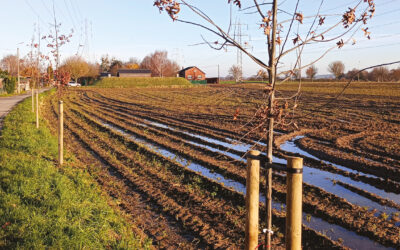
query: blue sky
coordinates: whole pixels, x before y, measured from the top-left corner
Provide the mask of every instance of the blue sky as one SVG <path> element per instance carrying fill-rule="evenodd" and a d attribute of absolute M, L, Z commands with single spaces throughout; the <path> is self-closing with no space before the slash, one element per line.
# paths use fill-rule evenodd
<path fill-rule="evenodd" d="M 208 32 L 193 26 L 172 21 L 165 13 L 160 14 L 150 0 L 54 0 L 57 18 L 62 24 L 63 34 L 74 28 L 74 35 L 70 44 L 62 48 L 62 58 L 78 53 L 92 61 L 98 61 L 101 55 L 107 54 L 123 60 L 133 57 L 140 59 L 157 49 L 168 51 L 171 58 L 177 60 L 181 66 L 197 65 L 210 76 L 217 76 L 217 65 L 220 65 L 221 76 L 225 76 L 232 65 L 236 63 L 237 54 L 235 48 L 230 48 L 226 51 L 217 51 L 210 49 L 207 45 L 189 46 L 203 41 L 201 35 L 213 42 L 218 39 Z M 376 14 L 368 26 L 372 40 L 365 39 L 361 30 L 355 34 L 356 46 L 347 45 L 341 49 L 335 49 L 316 64 L 320 74 L 327 74 L 327 65 L 334 60 L 344 61 L 347 70 L 400 59 L 400 0 L 376 0 Z M 39 24 L 42 35 L 49 32 L 49 25 L 53 20 L 52 10 L 53 0 L 0 0 L 0 5 L 2 10 L 0 26 L 3 34 L 0 41 L 0 57 L 15 52 L 19 42 L 29 44 L 34 32 L 34 26 Z M 249 51 L 266 62 L 266 48 L 262 31 L 258 27 L 260 19 L 257 15 L 246 14 L 249 11 L 238 11 L 234 7 L 233 20 L 243 23 L 242 32 L 245 36 L 242 40 L 249 43 Z M 198 0 L 189 2 L 197 6 L 205 12 L 218 24 L 225 28 L 229 25 L 229 8 L 226 0 Z M 346 10 L 346 6 L 354 5 L 357 1 L 351 0 L 325 0 L 321 13 L 332 14 L 341 14 Z M 305 64 L 320 56 L 323 51 L 331 46 L 324 43 L 308 46 L 301 61 Z M 300 6 L 301 12 L 306 16 L 315 13 L 320 2 L 315 0 L 302 0 Z M 261 68 L 243 54 L 243 67 L 245 76 L 254 75 Z M 285 69 L 294 64 L 295 55 L 292 54 L 282 60 L 281 68 Z M 180 15 L 184 20 L 200 20 L 187 9 L 183 9 Z M 279 7 L 290 12 L 294 8 L 293 1 L 286 1 Z M 341 16 L 329 16 L 326 21 L 327 25 L 334 23 Z M 22 56 L 29 52 L 29 48 L 24 44 L 20 46 Z M 243 7 L 249 6 L 253 1 L 242 1 Z M 300 27 L 300 33 L 311 20 L 304 19 L 305 26 Z M 280 14 L 280 21 L 289 17 L 285 14 Z M 332 31 L 333 35 L 338 33 L 339 31 Z M 292 45 L 291 38 L 288 44 Z M 290 38 L 295 36 L 292 32 Z"/>

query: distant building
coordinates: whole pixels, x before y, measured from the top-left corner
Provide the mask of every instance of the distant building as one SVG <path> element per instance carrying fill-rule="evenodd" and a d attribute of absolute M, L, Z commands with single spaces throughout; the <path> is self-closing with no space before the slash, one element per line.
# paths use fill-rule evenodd
<path fill-rule="evenodd" d="M 120 77 L 151 77 L 151 70 L 143 69 L 118 69 L 117 76 Z"/>
<path fill-rule="evenodd" d="M 189 81 L 196 83 L 206 83 L 206 75 L 203 71 L 198 68 L 194 66 L 191 67 L 188 67 L 183 69 L 178 73 L 180 78 L 181 77 L 185 78 Z"/>
<path fill-rule="evenodd" d="M 211 78 L 206 78 L 207 84 L 219 84 L 220 82 L 219 78 L 217 77 L 213 77 Z"/>
<path fill-rule="evenodd" d="M 105 78 L 103 77 L 108 77 L 106 78 L 111 77 L 111 73 L 107 72 L 101 72 L 100 75 L 100 77 Z"/>

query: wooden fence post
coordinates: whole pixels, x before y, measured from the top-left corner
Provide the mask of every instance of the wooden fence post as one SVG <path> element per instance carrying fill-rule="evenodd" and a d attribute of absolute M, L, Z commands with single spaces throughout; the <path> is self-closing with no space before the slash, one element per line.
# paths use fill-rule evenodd
<path fill-rule="evenodd" d="M 34 90 L 32 87 L 31 91 L 32 101 L 32 113 L 36 112 L 34 110 Z"/>
<path fill-rule="evenodd" d="M 59 102 L 59 133 L 58 140 L 59 148 L 58 146 L 59 154 L 59 162 L 60 166 L 63 165 L 63 102 L 61 99 Z"/>
<path fill-rule="evenodd" d="M 257 247 L 258 243 L 259 211 L 259 180 L 260 162 L 259 158 L 260 152 L 255 150 L 249 152 L 247 159 L 247 167 L 246 190 L 246 217 L 245 240 L 245 250 L 253 250 Z"/>
<path fill-rule="evenodd" d="M 296 157 L 287 157 L 287 184 L 286 207 L 286 249 L 295 250 L 301 250 L 302 232 L 302 195 L 303 163 L 303 159 Z"/>
<path fill-rule="evenodd" d="M 40 90 L 36 89 L 36 128 L 39 128 L 39 91 Z"/>

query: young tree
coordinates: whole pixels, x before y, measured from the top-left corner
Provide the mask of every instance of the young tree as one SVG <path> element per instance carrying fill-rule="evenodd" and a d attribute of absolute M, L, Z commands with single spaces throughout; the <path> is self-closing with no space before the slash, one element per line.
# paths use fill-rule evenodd
<path fill-rule="evenodd" d="M 209 16 L 205 11 L 185 0 L 155 0 L 154 5 L 161 11 L 165 11 L 173 21 L 194 25 L 209 32 L 218 39 L 211 42 L 203 38 L 205 44 L 214 49 L 220 50 L 229 46 L 236 47 L 261 67 L 268 71 L 269 79 L 264 90 L 264 102 L 256 112 L 255 117 L 257 121 L 247 134 L 259 130 L 266 135 L 267 152 L 266 177 L 267 182 L 266 197 L 266 219 L 265 242 L 266 248 L 270 249 L 271 245 L 272 224 L 271 220 L 272 216 L 272 168 L 273 130 L 275 125 L 296 125 L 291 116 L 294 112 L 300 92 L 300 85 L 296 94 L 289 96 L 276 96 L 276 85 L 278 77 L 288 75 L 281 82 L 287 81 L 295 73 L 314 64 L 329 52 L 336 48 L 341 48 L 351 41 L 352 35 L 351 31 L 357 31 L 356 26 L 364 26 L 375 13 L 375 5 L 373 0 L 358 0 L 354 5 L 343 8 L 343 15 L 329 15 L 329 13 L 320 13 L 325 0 L 318 1 L 318 8 L 308 16 L 304 15 L 300 8 L 300 0 L 295 1 L 273 0 L 261 3 L 257 0 L 253 0 L 249 6 L 242 8 L 242 0 L 228 0 L 228 4 L 234 4 L 240 9 L 250 11 L 249 14 L 257 15 L 259 25 L 265 37 L 267 57 L 263 59 L 259 58 L 250 51 L 246 49 L 233 33 L 230 25 L 225 29 Z M 328 48 L 321 55 L 303 64 L 301 58 L 304 48 L 314 44 L 325 44 Z M 293 66 L 278 73 L 278 66 L 288 54 L 296 54 Z M 181 19 L 178 15 L 183 8 L 198 16 L 197 21 Z M 278 3 L 285 3 L 286 9 L 278 8 Z M 332 21 L 333 25 L 325 24 L 326 19 Z M 369 37 L 369 32 L 364 27 L 364 34 Z M 304 19 L 310 19 L 309 23 L 304 22 Z M 228 23 L 232 24 L 232 14 L 231 19 Z"/>
<path fill-rule="evenodd" d="M 341 61 L 337 61 L 330 63 L 328 66 L 328 71 L 334 75 L 336 80 L 340 79 L 344 74 L 345 66 Z"/>
<path fill-rule="evenodd" d="M 239 82 L 241 79 L 242 74 L 241 69 L 238 65 L 232 65 L 228 72 L 229 73 L 229 77 L 234 79 L 236 81 L 234 82 Z"/>
<path fill-rule="evenodd" d="M 307 67 L 306 73 L 307 77 L 313 81 L 313 79 L 317 73 L 318 71 L 318 69 L 313 65 L 311 66 L 308 68 Z"/>

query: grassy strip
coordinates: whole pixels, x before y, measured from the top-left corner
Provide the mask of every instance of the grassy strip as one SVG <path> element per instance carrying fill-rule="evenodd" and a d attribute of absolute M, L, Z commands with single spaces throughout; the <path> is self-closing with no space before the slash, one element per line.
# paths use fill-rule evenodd
<path fill-rule="evenodd" d="M 65 167 L 57 168 L 54 163 L 57 156 L 57 138 L 52 136 L 48 128 L 42 124 L 39 130 L 35 129 L 34 120 L 34 115 L 31 111 L 29 98 L 16 107 L 5 119 L 0 145 L 0 248 L 71 248 L 75 249 L 80 248 L 98 249 L 109 248 L 134 249 L 147 247 L 148 243 L 143 245 L 133 234 L 130 228 L 124 220 L 110 208 L 105 198 L 101 196 L 100 189 L 88 173 L 82 171 L 77 162 L 71 156 L 67 157 Z"/>
<path fill-rule="evenodd" d="M 9 94 L 6 92 L 4 92 L 0 93 L 0 97 L 8 97 L 20 95 L 23 95 L 27 93 L 27 91 L 23 91 L 20 93 L 15 93 Z"/>
<path fill-rule="evenodd" d="M 354 95 L 375 96 L 381 96 L 400 97 L 400 84 L 391 82 L 352 82 L 349 87 L 345 90 L 344 94 Z M 302 82 L 301 91 L 316 94 L 339 94 L 343 89 L 346 86 L 347 82 Z M 288 82 L 283 84 L 276 87 L 281 91 L 297 91 L 299 82 Z"/>
<path fill-rule="evenodd" d="M 123 77 L 119 78 L 116 77 L 112 78 L 104 78 L 98 81 L 94 86 L 104 88 L 118 88 L 141 87 L 165 86 L 173 86 L 178 87 L 191 86 L 192 84 L 184 78 L 171 77 L 159 78 L 161 77 L 141 78 L 133 78 Z"/>

